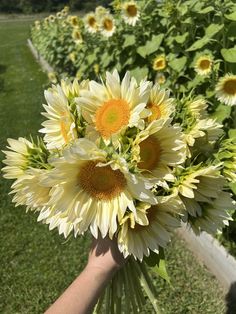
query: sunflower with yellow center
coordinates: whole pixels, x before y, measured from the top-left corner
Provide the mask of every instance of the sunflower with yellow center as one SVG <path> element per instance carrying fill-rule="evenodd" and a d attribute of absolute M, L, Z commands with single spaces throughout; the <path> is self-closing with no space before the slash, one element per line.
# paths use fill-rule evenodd
<path fill-rule="evenodd" d="M 91 12 L 85 15 L 84 20 L 85 28 L 86 28 L 88 32 L 92 33 L 96 33 L 97 32 L 99 28 L 96 16 L 93 12 Z"/>
<path fill-rule="evenodd" d="M 175 214 L 180 213 L 181 207 L 181 203 L 178 198 L 168 197 L 169 198 L 159 197 L 157 205 L 152 205 L 145 203 L 140 203 L 137 207 L 137 212 L 136 216 L 131 212 L 125 215 L 123 219 L 120 222 L 121 228 L 118 234 L 118 246 L 124 257 L 128 257 L 129 255 L 133 255 L 135 259 L 142 260 L 144 256 L 149 256 L 151 250 L 152 252 L 158 253 L 160 247 L 165 247 L 170 241 L 172 231 L 176 228 L 180 227 L 180 223 L 179 219 L 175 218 Z"/>
<path fill-rule="evenodd" d="M 130 2 L 125 2 L 122 7 L 122 16 L 126 24 L 128 24 L 132 26 L 135 26 L 138 21 L 140 17 L 140 13 L 138 9 L 137 3 L 134 1 L 128 1 Z"/>
<path fill-rule="evenodd" d="M 52 189 L 49 205 L 56 207 L 56 214 L 55 219 L 60 219 L 67 218 L 67 223 L 73 225 L 75 233 L 84 233 L 89 227 L 93 236 L 97 238 L 99 229 L 104 238 L 107 234 L 112 238 L 117 229 L 117 218 L 122 219 L 127 209 L 136 214 L 136 209 L 134 203 L 134 199 L 138 199 L 153 204 L 157 203 L 156 198 L 150 190 L 150 184 L 143 178 L 130 173 L 128 167 L 119 162 L 115 162 L 107 163 L 105 151 L 98 149 L 94 143 L 84 138 L 85 139 L 79 139 L 69 148 L 64 151 L 62 158 L 55 158 L 51 163 L 55 167 L 43 183 Z"/>
<path fill-rule="evenodd" d="M 8 144 L 10 145 L 6 147 L 10 150 L 2 152 L 5 153 L 6 157 L 3 161 L 7 166 L 1 169 L 4 173 L 3 177 L 7 179 L 17 179 L 24 175 L 26 169 L 28 165 L 28 161 L 30 154 L 30 149 L 33 149 L 34 145 L 30 142 L 24 138 L 21 137 L 17 139 L 19 140 L 12 139 L 8 139 Z"/>
<path fill-rule="evenodd" d="M 174 103 L 174 99 L 169 97 L 170 92 L 160 88 L 159 84 L 155 84 L 152 88 L 150 92 L 150 96 L 147 104 L 147 108 L 151 111 L 151 115 L 147 116 L 147 120 L 149 123 L 156 120 L 160 119 L 169 120 L 169 119 L 174 112 L 175 110 Z"/>
<path fill-rule="evenodd" d="M 219 79 L 219 81 L 216 86 L 216 98 L 221 102 L 227 105 L 233 106 L 236 105 L 236 75 L 234 75 L 230 73 L 228 73 L 223 77 Z"/>
<path fill-rule="evenodd" d="M 99 20 L 99 24 L 100 30 L 102 35 L 106 37 L 111 37 L 114 33 L 116 29 L 115 21 L 112 15 L 110 14 L 106 14 Z"/>
<path fill-rule="evenodd" d="M 72 141 L 78 137 L 77 133 L 73 114 L 70 111 L 68 100 L 62 88 L 58 85 L 53 88 L 45 91 L 45 98 L 48 104 L 43 106 L 46 111 L 41 114 L 48 119 L 42 123 L 43 128 L 39 131 L 45 134 L 44 139 L 46 145 L 49 150 L 57 149 L 61 149 Z"/>
<path fill-rule="evenodd" d="M 80 44 L 83 43 L 83 38 L 81 33 L 79 29 L 78 28 L 74 28 L 72 33 L 72 37 L 74 41 L 76 44 Z"/>
<path fill-rule="evenodd" d="M 144 120 L 151 112 L 145 108 L 149 95 L 150 86 L 149 82 L 143 81 L 138 85 L 135 79 L 131 77 L 128 71 L 121 82 L 117 71 L 116 70 L 112 73 L 106 72 L 106 81 L 104 84 L 100 84 L 94 81 L 90 81 L 88 90 L 81 91 L 81 95 L 77 100 L 78 107 L 82 108 L 82 114 L 87 122 L 94 127 L 97 133 L 105 140 L 115 139 L 129 127 L 144 128 Z"/>
<path fill-rule="evenodd" d="M 156 71 L 160 71 L 165 69 L 167 65 L 167 62 L 165 54 L 161 54 L 157 56 L 156 56 L 153 62 L 153 69 Z"/>
<path fill-rule="evenodd" d="M 163 180 L 169 181 L 173 181 L 174 178 L 172 172 L 171 167 L 181 164 L 186 160 L 186 145 L 184 142 L 184 137 L 179 126 L 176 125 L 172 126 L 168 126 L 164 120 L 155 120 L 147 128 L 138 134 L 132 145 L 132 160 L 137 163 L 137 166 L 144 176 L 150 180 L 150 182 L 154 182 L 161 185 Z"/>
<path fill-rule="evenodd" d="M 197 73 L 198 74 L 204 76 L 205 76 L 211 73 L 212 72 L 213 60 L 212 56 L 210 55 L 201 55 L 196 59 L 195 63 L 194 68 Z"/>

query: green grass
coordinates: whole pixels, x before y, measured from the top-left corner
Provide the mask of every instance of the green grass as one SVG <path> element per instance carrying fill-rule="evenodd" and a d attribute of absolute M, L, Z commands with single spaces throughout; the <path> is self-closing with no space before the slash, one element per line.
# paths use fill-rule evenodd
<path fill-rule="evenodd" d="M 36 222 L 37 216 L 32 213 L 26 214 L 24 208 L 15 208 L 11 201 L 11 197 L 7 195 L 10 185 L 8 181 L 1 179 L 1 195 L 0 218 L 1 229 L 0 236 L 0 312 L 5 314 L 28 313 L 33 314 L 42 313 L 60 294 L 81 271 L 85 263 L 89 245 L 89 237 L 70 238 L 66 241 L 55 232 L 49 232 L 47 226 Z M 26 44 L 30 22 L 25 20 L 7 21 L 0 21 L 0 49 L 1 53 L 0 64 L 0 145 L 2 149 L 6 146 L 6 138 L 11 137 L 16 138 L 20 136 L 36 135 L 42 121 L 41 115 L 43 98 L 43 89 L 47 84 L 47 78 L 33 58 Z M 169 273 L 172 278 L 173 289 L 161 279 L 155 279 L 161 305 L 167 314 L 201 314 L 209 313 L 222 314 L 224 306 L 224 296 L 217 282 L 206 269 L 198 264 L 193 256 L 185 247 L 183 242 L 176 239 L 167 251 Z M 148 304 L 145 313 L 153 313 Z"/>

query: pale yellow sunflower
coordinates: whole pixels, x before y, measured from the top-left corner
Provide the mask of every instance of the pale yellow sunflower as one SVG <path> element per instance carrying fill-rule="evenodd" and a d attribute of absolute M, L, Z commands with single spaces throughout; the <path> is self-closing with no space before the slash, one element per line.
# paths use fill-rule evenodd
<path fill-rule="evenodd" d="M 212 72 L 213 60 L 212 56 L 210 55 L 201 55 L 196 59 L 195 63 L 194 68 L 197 73 L 197 74 L 202 75 L 207 75 L 211 73 Z"/>
<path fill-rule="evenodd" d="M 174 178 L 172 174 L 171 167 L 181 164 L 186 160 L 186 145 L 184 141 L 184 137 L 179 126 L 175 125 L 169 125 L 164 123 L 164 120 L 157 120 L 152 122 L 149 126 L 138 134 L 132 145 L 132 161 L 137 163 L 137 167 L 141 170 L 144 176 L 150 179 L 150 180 L 160 185 L 163 180 L 172 181 Z"/>
<path fill-rule="evenodd" d="M 57 149 L 61 149 L 69 143 L 77 138 L 77 133 L 73 114 L 70 111 L 68 100 L 62 88 L 58 85 L 53 88 L 45 91 L 45 98 L 48 104 L 43 106 L 46 112 L 41 113 L 48 119 L 42 123 L 43 128 L 39 131 L 45 134 L 44 138 L 46 145 L 49 150 Z"/>
<path fill-rule="evenodd" d="M 135 259 L 142 261 L 144 256 L 149 256 L 151 250 L 152 252 L 158 253 L 160 247 L 165 247 L 170 241 L 172 231 L 176 228 L 180 227 L 180 223 L 179 219 L 175 218 L 175 213 L 179 214 L 182 207 L 181 201 L 177 198 L 169 197 L 170 198 L 160 197 L 159 196 L 157 205 L 152 205 L 145 203 L 141 203 L 137 205 L 137 212 L 136 216 L 131 212 L 125 215 L 123 219 L 120 222 L 121 228 L 118 234 L 118 246 L 124 257 L 128 257 L 129 255 L 133 255 Z"/>
<path fill-rule="evenodd" d="M 75 43 L 78 44 L 84 43 L 83 42 L 83 38 L 81 33 L 79 29 L 78 28 L 74 28 L 72 34 L 72 38 L 73 38 Z"/>
<path fill-rule="evenodd" d="M 122 6 L 122 16 L 125 22 L 126 23 L 132 26 L 135 26 L 138 21 L 140 17 L 140 13 L 136 2 L 134 1 L 128 1 L 130 2 L 125 2 Z"/>
<path fill-rule="evenodd" d="M 155 84 L 152 88 L 150 92 L 150 96 L 147 104 L 147 108 L 151 111 L 151 115 L 147 116 L 147 120 L 149 123 L 155 120 L 160 119 L 168 120 L 174 113 L 175 109 L 174 103 L 174 99 L 169 97 L 170 93 L 170 92 L 166 90 L 160 88 L 159 84 Z"/>
<path fill-rule="evenodd" d="M 128 71 L 121 82 L 118 72 L 116 70 L 112 73 L 106 72 L 106 81 L 104 84 L 100 84 L 94 81 L 90 81 L 88 91 L 81 91 L 81 95 L 77 100 L 77 104 L 81 109 L 84 117 L 90 125 L 92 125 L 98 133 L 106 140 L 115 139 L 119 134 L 123 132 L 129 127 L 136 127 L 140 129 L 144 127 L 144 119 L 149 115 L 150 111 L 145 108 L 149 95 L 150 87 L 150 83 L 145 81 L 138 85 L 135 79 L 131 77 Z"/>
<path fill-rule="evenodd" d="M 236 76 L 230 73 L 228 74 L 227 74 L 223 77 L 219 79 L 219 81 L 216 86 L 216 96 L 219 101 L 225 104 L 232 106 L 236 105 Z"/>
<path fill-rule="evenodd" d="M 88 32 L 92 33 L 96 33 L 97 32 L 99 28 L 97 20 L 95 13 L 91 12 L 87 14 L 86 14 L 84 18 L 84 20 L 85 28 L 86 28 Z"/>
<path fill-rule="evenodd" d="M 101 34 L 106 37 L 111 37 L 114 33 L 116 29 L 115 21 L 112 15 L 110 14 L 106 14 L 100 19 L 99 23 Z"/>
<path fill-rule="evenodd" d="M 63 219 L 67 226 L 72 225 L 75 233 L 84 233 L 89 227 L 93 236 L 97 238 L 99 229 L 104 238 L 107 234 L 112 238 L 117 229 L 117 218 L 122 219 L 126 210 L 136 213 L 136 209 L 134 203 L 134 199 L 138 199 L 155 205 L 157 201 L 150 189 L 150 184 L 142 177 L 130 173 L 127 166 L 122 165 L 122 162 L 118 162 L 106 163 L 106 153 L 102 150 L 98 149 L 96 145 L 85 138 L 78 140 L 64 151 L 62 158 L 55 158 L 52 162 L 54 168 L 44 181 L 45 186 L 52 188 L 51 197 L 49 202 L 49 206 L 55 207 L 54 213 L 54 217 L 56 221 Z M 55 221 L 54 225 L 60 226 Z M 52 222 L 53 218 L 48 219 Z"/>

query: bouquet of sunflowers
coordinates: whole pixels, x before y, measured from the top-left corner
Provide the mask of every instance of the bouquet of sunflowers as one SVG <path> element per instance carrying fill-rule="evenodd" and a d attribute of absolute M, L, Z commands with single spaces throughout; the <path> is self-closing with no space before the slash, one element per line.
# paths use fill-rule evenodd
<path fill-rule="evenodd" d="M 50 230 L 56 228 L 66 237 L 72 232 L 75 236 L 90 232 L 96 239 L 100 233 L 102 237 L 116 237 L 119 249 L 125 257 L 130 257 L 124 268 L 119 271 L 100 299 L 95 309 L 95 313 L 121 313 L 124 305 L 127 312 L 136 313 L 141 311 L 145 302 L 144 291 L 150 300 L 156 313 L 160 312 L 154 287 L 147 266 L 152 266 L 163 275 L 163 267 L 164 249 L 170 241 L 172 232 L 184 222 L 198 235 L 202 230 L 214 234 L 227 224 L 235 207 L 230 191 L 230 184 L 235 181 L 235 166 L 233 161 L 236 157 L 235 136 L 225 135 L 224 127 L 209 116 L 207 102 L 201 97 L 195 98 L 191 95 L 180 100 L 171 98 L 169 91 L 161 89 L 159 85 L 146 80 L 138 82 L 127 72 L 122 80 L 116 70 L 111 73 L 107 72 L 106 77 L 101 83 L 93 81 L 72 82 L 65 80 L 45 91 L 46 102 L 43 114 L 46 119 L 40 132 L 44 134 L 43 139 L 29 140 L 21 137 L 17 140 L 8 139 L 9 144 L 3 169 L 5 178 L 15 180 L 12 185 L 13 201 L 17 205 L 25 205 L 28 210 L 38 212 L 38 220 L 48 224 Z"/>

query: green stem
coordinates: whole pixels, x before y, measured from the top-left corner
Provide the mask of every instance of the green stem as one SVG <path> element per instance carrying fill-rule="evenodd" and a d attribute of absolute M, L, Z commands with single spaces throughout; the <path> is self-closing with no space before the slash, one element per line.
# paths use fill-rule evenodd
<path fill-rule="evenodd" d="M 156 314 L 161 314 L 161 310 L 158 304 L 158 301 L 153 292 L 154 288 L 153 284 L 152 284 L 149 276 L 143 263 L 139 263 L 138 267 L 139 266 L 141 270 L 141 274 L 140 279 L 142 285 L 149 299 L 152 304 Z"/>

